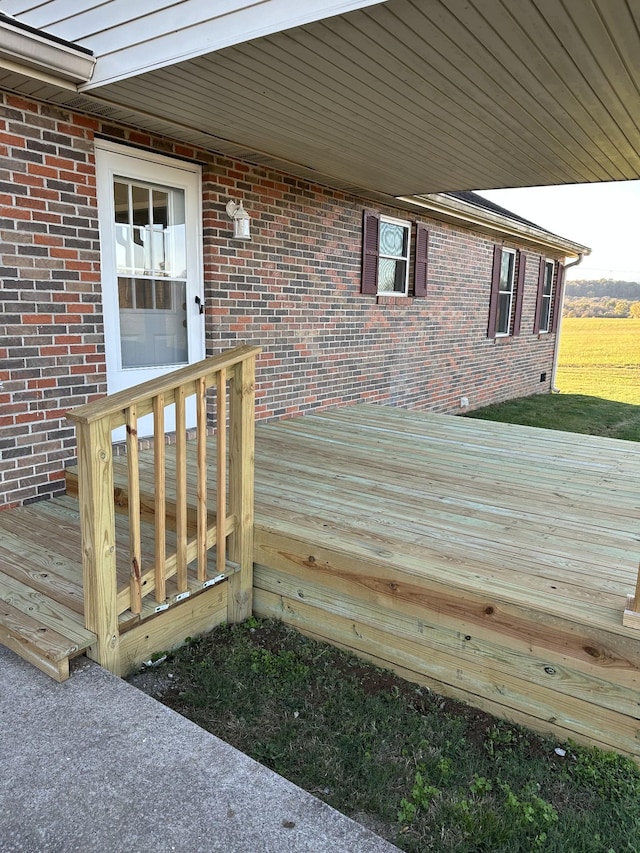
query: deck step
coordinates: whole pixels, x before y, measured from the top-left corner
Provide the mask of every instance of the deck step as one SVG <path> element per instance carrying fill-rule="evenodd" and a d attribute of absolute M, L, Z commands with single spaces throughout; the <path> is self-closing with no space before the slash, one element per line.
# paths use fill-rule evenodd
<path fill-rule="evenodd" d="M 69 660 L 80 654 L 96 641 L 95 634 L 86 630 L 79 620 L 78 614 L 50 599 L 42 593 L 30 588 L 16 579 L 2 573 L 0 565 L 0 643 L 59 682 L 69 678 Z"/>

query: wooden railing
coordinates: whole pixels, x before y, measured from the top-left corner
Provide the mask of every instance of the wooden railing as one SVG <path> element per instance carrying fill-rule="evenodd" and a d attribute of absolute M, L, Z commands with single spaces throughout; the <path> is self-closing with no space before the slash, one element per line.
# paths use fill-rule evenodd
<path fill-rule="evenodd" d="M 98 635 L 97 661 L 114 673 L 118 670 L 119 615 L 128 610 L 137 615 L 153 594 L 157 612 L 167 606 L 167 581 L 174 585 L 173 601 L 190 595 L 189 564 L 196 563 L 196 584 L 201 588 L 212 582 L 208 575 L 209 550 L 216 547 L 215 575 L 223 576 L 229 559 L 237 569 L 229 578 L 228 622 L 240 621 L 251 616 L 252 586 L 254 472 L 255 360 L 259 347 L 244 346 L 85 405 L 67 414 L 76 425 L 78 446 L 78 482 L 83 558 L 83 574 L 86 627 Z M 118 589 L 112 430 L 126 427 L 127 467 L 126 505 L 128 516 L 129 582 Z M 154 458 L 152 495 L 145 493 L 140 484 L 138 421 L 146 415 L 153 415 Z M 215 513 L 208 506 L 207 397 L 215 404 Z M 165 437 L 165 409 L 175 404 L 175 495 L 167 496 L 167 459 Z M 195 482 L 190 483 L 187 446 L 186 401 L 193 395 L 196 407 Z M 142 547 L 142 527 L 150 518 L 154 528 L 153 565 L 146 565 Z M 176 547 L 166 547 L 170 540 Z"/>

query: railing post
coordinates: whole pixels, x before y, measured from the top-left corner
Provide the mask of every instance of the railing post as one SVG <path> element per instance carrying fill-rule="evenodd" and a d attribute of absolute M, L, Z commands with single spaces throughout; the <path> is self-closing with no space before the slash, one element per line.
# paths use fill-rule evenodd
<path fill-rule="evenodd" d="M 640 597 L 640 567 L 639 565 L 636 583 L 635 593 L 627 596 L 627 602 L 623 617 L 623 626 L 636 629 L 640 629 Z"/>
<path fill-rule="evenodd" d="M 254 486 L 255 427 L 255 355 L 234 365 L 230 394 L 229 486 L 229 512 L 237 518 L 236 530 L 229 538 L 229 558 L 240 565 L 240 571 L 229 577 L 228 618 L 229 623 L 244 621 L 252 615 L 253 569 Z M 224 464 L 224 460 L 218 460 L 218 464 Z M 225 425 L 218 424 L 218 430 Z"/>
<path fill-rule="evenodd" d="M 89 423 L 77 423 L 80 519 L 82 543 L 85 626 L 97 635 L 97 645 L 87 653 L 102 666 L 114 674 L 119 675 L 119 640 L 117 606 L 116 548 L 111 433 L 109 418 L 105 418 Z"/>

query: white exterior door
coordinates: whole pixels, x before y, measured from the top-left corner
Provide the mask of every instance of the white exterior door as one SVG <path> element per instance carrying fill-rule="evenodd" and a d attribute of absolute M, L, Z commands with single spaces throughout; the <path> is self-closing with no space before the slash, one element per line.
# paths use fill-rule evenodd
<path fill-rule="evenodd" d="M 199 167 L 112 143 L 96 141 L 97 192 L 101 245 L 102 284 L 108 393 L 112 393 L 138 384 L 205 357 L 204 316 L 200 312 L 203 302 L 201 208 L 201 176 Z M 139 435 L 151 435 L 153 422 L 150 415 L 139 422 Z M 166 410 L 166 427 L 168 431 L 175 428 L 174 411 Z M 187 426 L 195 425 L 195 411 L 187 411 Z M 123 440 L 125 431 L 118 431 L 113 440 Z"/>

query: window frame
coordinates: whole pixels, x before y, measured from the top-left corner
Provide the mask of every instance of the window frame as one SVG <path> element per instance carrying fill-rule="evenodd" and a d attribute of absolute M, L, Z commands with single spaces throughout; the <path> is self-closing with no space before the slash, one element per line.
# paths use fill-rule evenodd
<path fill-rule="evenodd" d="M 363 208 L 362 239 L 361 293 L 381 300 L 397 298 L 403 299 L 426 298 L 428 294 L 429 248 L 429 229 L 424 223 L 418 220 L 414 222 L 396 217 L 381 214 L 377 209 Z M 380 219 L 404 226 L 407 230 L 407 250 L 403 258 L 406 263 L 406 273 L 403 291 L 388 291 L 379 289 L 380 243 Z"/>
<path fill-rule="evenodd" d="M 412 233 L 413 229 L 411 221 L 401 219 L 381 214 L 379 220 L 378 243 L 378 259 L 377 296 L 408 296 L 409 272 L 411 253 Z M 403 290 L 380 290 L 380 266 L 382 260 L 403 261 L 405 265 L 404 274 L 404 285 Z M 401 255 L 396 255 L 384 254 L 381 249 L 381 235 L 383 223 L 391 224 L 402 227 L 405 231 L 406 238 L 405 243 L 405 254 Z"/>
<path fill-rule="evenodd" d="M 495 243 L 493 247 L 493 262 L 492 266 L 487 337 L 495 342 L 497 338 L 507 340 L 518 337 L 521 331 L 522 314 L 524 290 L 526 277 L 527 255 L 523 250 L 506 247 L 502 244 Z M 497 332 L 496 328 L 498 319 L 499 299 L 499 291 L 503 294 L 507 292 L 504 288 L 500 291 L 500 283 L 502 272 L 502 259 L 505 251 L 516 255 L 513 267 L 514 282 L 512 284 L 512 294 L 509 307 L 509 320 L 507 332 Z"/>
<path fill-rule="evenodd" d="M 544 258 L 542 274 L 542 284 L 540 296 L 540 302 L 539 325 L 538 332 L 548 334 L 551 330 L 551 323 L 552 309 L 554 290 L 554 282 L 556 271 L 556 264 L 554 260 Z M 549 289 L 548 293 L 544 292 L 548 281 L 549 285 Z M 545 320 L 545 305 L 546 307 L 546 323 Z M 546 275 L 548 270 L 550 270 L 550 274 Z"/>
<path fill-rule="evenodd" d="M 516 286 L 516 268 L 518 257 L 517 250 L 505 247 L 502 247 L 501 253 L 500 268 L 498 276 L 498 285 L 496 311 L 496 323 L 495 338 L 508 337 L 512 335 L 512 319 Z M 512 256 L 510 289 L 506 289 L 502 288 L 502 279 L 503 261 L 505 254 Z M 506 331 L 500 331 L 499 326 L 501 311 L 500 312 L 501 298 L 507 293 L 509 298 L 508 304 L 507 323 Z"/>

